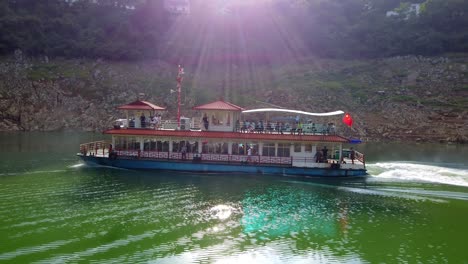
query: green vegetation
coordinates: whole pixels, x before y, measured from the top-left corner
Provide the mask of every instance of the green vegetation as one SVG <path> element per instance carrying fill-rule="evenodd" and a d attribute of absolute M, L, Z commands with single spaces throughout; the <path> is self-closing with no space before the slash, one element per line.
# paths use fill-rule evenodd
<path fill-rule="evenodd" d="M 190 16 L 174 16 L 164 10 L 164 0 L 49 0 L 45 1 L 29 0 L 8 0 L 0 2 L 0 55 L 11 54 L 18 48 L 30 56 L 46 55 L 73 58 L 103 58 L 115 60 L 133 60 L 155 58 L 176 61 L 183 59 L 185 63 L 199 63 L 200 55 L 205 56 L 207 61 L 239 63 L 250 57 L 249 63 L 264 63 L 285 57 L 292 59 L 312 55 L 328 58 L 373 58 L 412 54 L 431 56 L 444 53 L 455 54 L 468 51 L 468 2 L 464 0 L 346 0 L 294 0 L 275 0 L 231 8 L 231 14 L 220 16 L 214 7 L 221 1 L 207 0 L 192 0 Z M 420 14 L 411 13 L 409 9 L 411 3 L 421 3 Z M 387 17 L 386 12 L 394 10 L 400 15 Z M 41 78 L 47 74 L 33 74 L 31 78 Z M 207 49 L 209 54 L 200 54 Z"/>

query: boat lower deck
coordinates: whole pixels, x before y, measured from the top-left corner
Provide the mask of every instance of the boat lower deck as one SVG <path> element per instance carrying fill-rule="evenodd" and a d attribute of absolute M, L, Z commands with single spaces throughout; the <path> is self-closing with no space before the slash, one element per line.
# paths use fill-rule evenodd
<path fill-rule="evenodd" d="M 287 175 L 314 176 L 357 176 L 366 174 L 365 166 L 357 160 L 355 164 L 350 163 L 352 162 L 339 164 L 336 160 L 329 160 L 325 163 L 317 163 L 311 158 L 275 157 L 255 156 L 216 154 L 200 154 L 188 153 L 184 155 L 180 153 L 156 152 L 126 151 L 115 151 L 110 154 L 104 150 L 94 153 L 78 154 L 85 162 L 114 167 L 130 169 L 153 169 L 179 171 L 208 172 L 226 172 L 257 173 Z"/>

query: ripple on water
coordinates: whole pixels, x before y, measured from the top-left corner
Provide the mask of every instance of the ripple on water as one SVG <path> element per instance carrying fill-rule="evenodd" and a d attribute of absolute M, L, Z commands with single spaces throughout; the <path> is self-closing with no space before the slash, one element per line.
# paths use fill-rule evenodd
<path fill-rule="evenodd" d="M 0 260 L 9 260 L 13 259 L 17 257 L 40 252 L 44 252 L 49 250 L 56 249 L 62 246 L 78 241 L 80 239 L 70 239 L 68 240 L 61 240 L 55 241 L 37 246 L 35 246 L 20 248 L 14 251 L 0 254 Z"/>

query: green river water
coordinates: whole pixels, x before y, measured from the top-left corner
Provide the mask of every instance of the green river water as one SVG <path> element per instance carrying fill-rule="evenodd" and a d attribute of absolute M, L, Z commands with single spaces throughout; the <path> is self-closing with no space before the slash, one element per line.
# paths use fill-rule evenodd
<path fill-rule="evenodd" d="M 366 143 L 355 147 L 367 155 L 369 176 L 350 179 L 306 179 L 264 175 L 178 173 L 154 171 L 136 171 L 84 166 L 75 155 L 81 142 L 102 139 L 102 135 L 85 133 L 0 133 L 0 263 L 468 263 L 468 146 L 432 144 L 400 144 Z"/>

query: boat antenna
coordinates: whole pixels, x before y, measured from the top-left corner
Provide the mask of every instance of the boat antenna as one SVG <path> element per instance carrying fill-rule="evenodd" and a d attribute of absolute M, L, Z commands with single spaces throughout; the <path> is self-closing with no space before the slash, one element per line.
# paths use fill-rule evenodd
<path fill-rule="evenodd" d="M 178 66 L 177 83 L 178 100 L 178 104 L 177 121 L 177 129 L 180 130 L 180 115 L 181 97 L 181 90 L 183 78 L 184 72 L 184 68 L 179 65 Z"/>

